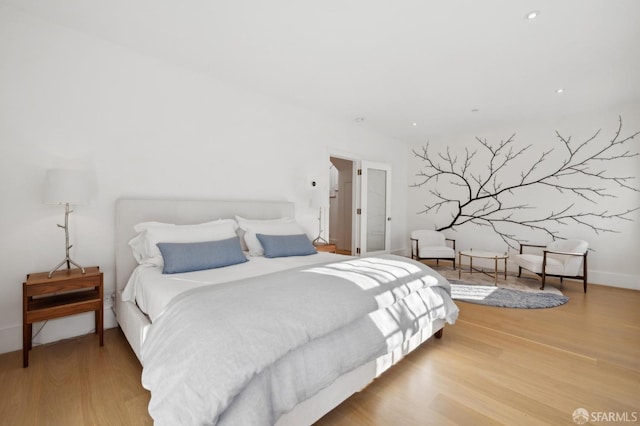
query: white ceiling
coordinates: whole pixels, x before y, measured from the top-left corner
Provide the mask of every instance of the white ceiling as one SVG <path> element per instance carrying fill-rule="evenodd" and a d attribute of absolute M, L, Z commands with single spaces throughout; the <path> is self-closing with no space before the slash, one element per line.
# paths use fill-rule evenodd
<path fill-rule="evenodd" d="M 423 142 L 428 135 L 602 110 L 640 100 L 640 0 L 325 0 L 312 2 L 301 0 L 106 0 L 3 0 L 8 4 L 40 17 L 212 76 L 304 107 L 347 120 L 364 117 L 362 125 L 409 143 Z M 539 17 L 531 22 L 525 19 L 526 12 L 540 10 Z"/>

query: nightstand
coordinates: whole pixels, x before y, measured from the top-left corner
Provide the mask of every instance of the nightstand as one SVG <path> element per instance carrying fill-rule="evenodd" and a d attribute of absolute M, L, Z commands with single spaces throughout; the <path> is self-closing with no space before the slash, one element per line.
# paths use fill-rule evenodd
<path fill-rule="evenodd" d="M 32 347 L 32 323 L 91 311 L 95 311 L 95 333 L 99 335 L 99 344 L 103 347 L 103 273 L 99 271 L 99 267 L 87 267 L 83 275 L 79 269 L 63 270 L 56 271 L 50 279 L 47 272 L 29 274 L 23 285 L 23 367 L 28 367 L 29 359 L 29 351 Z"/>
<path fill-rule="evenodd" d="M 336 245 L 334 244 L 317 244 L 319 245 L 314 245 L 315 249 L 319 252 L 325 252 L 336 253 Z"/>

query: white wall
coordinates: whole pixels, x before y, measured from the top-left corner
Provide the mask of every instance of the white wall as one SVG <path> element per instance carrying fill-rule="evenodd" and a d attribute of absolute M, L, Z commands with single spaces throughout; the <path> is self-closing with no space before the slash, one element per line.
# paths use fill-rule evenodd
<path fill-rule="evenodd" d="M 476 136 L 496 145 L 516 133 L 514 146 L 521 147 L 532 144 L 528 154 L 518 159 L 518 167 L 510 169 L 506 175 L 507 179 L 518 179 L 527 165 L 531 166 L 543 151 L 555 147 L 555 151 L 537 170 L 542 172 L 558 161 L 557 153 L 562 152 L 562 144 L 555 136 L 556 129 L 565 137 L 572 136 L 572 145 L 591 137 L 599 128 L 603 129 L 596 143 L 601 146 L 613 137 L 618 125 L 618 114 L 623 118 L 623 137 L 640 130 L 640 104 L 617 107 L 589 115 L 561 117 L 552 122 L 532 123 L 521 123 L 499 128 L 487 128 L 468 133 L 433 137 L 429 141 L 429 152 L 433 158 L 450 147 L 452 155 L 458 155 L 460 164 L 464 157 L 464 148 L 468 147 L 470 151 L 478 149 L 478 156 L 473 163 L 474 174 L 482 173 L 486 176 L 486 164 L 479 159 L 482 151 L 480 144 L 475 141 Z M 561 236 L 587 240 L 592 250 L 588 256 L 589 282 L 640 289 L 640 211 L 636 211 L 627 217 L 632 221 L 599 220 L 598 225 L 618 231 L 617 233 L 595 233 L 585 227 L 569 222 L 567 227 L 557 227 Z M 576 202 L 575 211 L 584 212 L 623 211 L 640 207 L 640 192 L 612 190 L 619 197 L 600 199 L 600 204 L 595 206 L 591 203 L 567 193 L 561 194 L 549 188 L 531 188 L 521 198 L 518 192 L 517 204 L 527 204 L 537 206 L 535 210 L 521 211 L 526 216 L 549 208 L 557 210 L 569 202 Z M 437 214 L 418 214 L 433 198 L 426 187 L 410 188 L 408 196 L 408 229 L 441 227 L 449 222 L 450 210 L 443 209 Z M 447 230 L 445 235 L 456 239 L 457 249 L 481 248 L 499 251 L 507 251 L 507 246 L 491 229 L 467 223 L 455 231 Z M 630 184 L 640 189 L 640 155 L 630 159 L 601 162 L 602 168 L 615 167 L 607 173 L 615 172 L 618 176 L 631 176 L 635 178 Z M 411 154 L 409 161 L 409 185 L 420 181 L 420 177 L 416 176 L 423 166 L 423 162 Z M 547 244 L 550 239 L 521 228 L 515 231 L 518 238 L 528 239 L 533 243 Z M 624 146 L 633 152 L 640 152 L 640 135 Z M 446 188 L 447 179 L 441 179 L 439 185 L 442 192 L 450 190 Z M 612 187 L 598 182 L 593 187 Z M 421 151 L 422 144 L 412 147 Z M 594 168 L 593 172 L 601 171 Z"/>
<path fill-rule="evenodd" d="M 394 217 L 406 218 L 407 149 L 397 149 L 397 142 L 366 131 L 351 121 L 339 122 L 229 85 L 33 17 L 6 6 L 0 6 L 0 198 L 2 205 L 0 213 L 0 353 L 21 348 L 21 285 L 27 273 L 48 270 L 64 257 L 64 234 L 55 225 L 63 219 L 63 208 L 41 203 L 45 171 L 50 168 L 81 168 L 89 170 L 95 180 L 95 193 L 89 205 L 76 207 L 71 219 L 72 257 L 84 266 L 99 265 L 105 274 L 106 295 L 114 292 L 114 201 L 120 197 L 152 197 L 276 199 L 295 201 L 298 219 L 312 236 L 317 231 L 316 212 L 309 207 L 312 179 L 328 189 L 330 152 L 347 152 L 358 158 L 390 163 L 397 172 L 393 174 Z M 92 314 L 51 321 L 34 342 L 46 342 L 85 333 L 92 329 Z M 401 251 L 406 247 L 406 221 L 396 220 L 393 227 L 392 250 Z M 106 319 L 108 325 L 114 325 L 112 316 Z"/>

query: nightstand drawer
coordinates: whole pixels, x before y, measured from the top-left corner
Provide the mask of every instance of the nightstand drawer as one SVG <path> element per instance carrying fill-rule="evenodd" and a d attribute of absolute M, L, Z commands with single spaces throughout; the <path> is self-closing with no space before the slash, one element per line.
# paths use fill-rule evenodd
<path fill-rule="evenodd" d="M 94 311 L 100 309 L 102 302 L 100 295 L 98 291 L 79 292 L 67 293 L 53 296 L 37 298 L 28 301 L 28 306 L 26 314 L 26 322 L 30 323 L 52 319 L 85 312 Z"/>
<path fill-rule="evenodd" d="M 101 278 L 102 277 L 95 275 L 75 277 L 72 279 L 55 279 L 56 275 L 47 281 L 33 280 L 31 274 L 28 278 L 28 284 L 26 288 L 26 294 L 28 297 L 33 296 L 37 296 L 65 292 L 100 286 Z"/>

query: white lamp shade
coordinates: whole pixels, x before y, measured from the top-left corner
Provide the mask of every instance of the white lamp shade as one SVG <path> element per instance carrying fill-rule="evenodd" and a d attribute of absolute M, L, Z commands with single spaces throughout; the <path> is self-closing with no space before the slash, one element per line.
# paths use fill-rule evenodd
<path fill-rule="evenodd" d="M 78 170 L 69 170 L 55 169 L 46 171 L 45 194 L 44 202 L 47 204 L 64 204 L 68 203 L 77 205 L 82 204 L 87 204 L 89 199 L 89 180 L 87 174 Z"/>

